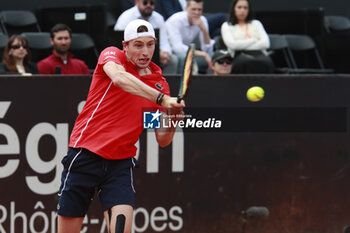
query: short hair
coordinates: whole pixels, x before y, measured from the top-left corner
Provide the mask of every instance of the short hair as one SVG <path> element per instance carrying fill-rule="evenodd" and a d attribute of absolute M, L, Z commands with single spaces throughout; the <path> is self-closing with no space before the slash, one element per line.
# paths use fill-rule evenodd
<path fill-rule="evenodd" d="M 148 28 L 144 25 L 142 25 L 137 28 L 137 33 L 146 32 L 148 32 Z"/>
<path fill-rule="evenodd" d="M 239 0 L 233 0 L 231 7 L 229 10 L 229 19 L 228 21 L 233 25 L 237 24 L 238 22 L 237 17 L 236 17 L 234 9 L 238 1 L 241 1 Z M 254 16 L 253 17 L 253 12 L 252 5 L 250 1 L 251 0 L 244 0 L 247 1 L 249 9 L 246 21 L 248 22 L 248 23 L 252 21 Z"/>
<path fill-rule="evenodd" d="M 51 28 L 50 35 L 50 36 L 53 40 L 54 36 L 54 34 L 57 32 L 62 31 L 66 31 L 66 29 L 69 33 L 69 34 L 71 38 L 72 31 L 70 27 L 64 24 L 60 23 L 59 23 L 55 25 Z"/>

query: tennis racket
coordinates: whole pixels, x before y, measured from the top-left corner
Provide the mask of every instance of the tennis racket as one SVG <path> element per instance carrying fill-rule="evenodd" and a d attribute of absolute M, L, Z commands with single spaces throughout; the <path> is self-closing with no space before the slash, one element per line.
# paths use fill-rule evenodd
<path fill-rule="evenodd" d="M 190 44 L 190 45 L 187 52 L 185 61 L 184 68 L 180 82 L 179 95 L 178 93 L 177 102 L 179 103 L 182 101 L 181 100 L 185 99 L 187 95 L 190 88 L 190 83 L 192 76 L 192 72 L 194 60 L 194 58 L 195 44 Z"/>

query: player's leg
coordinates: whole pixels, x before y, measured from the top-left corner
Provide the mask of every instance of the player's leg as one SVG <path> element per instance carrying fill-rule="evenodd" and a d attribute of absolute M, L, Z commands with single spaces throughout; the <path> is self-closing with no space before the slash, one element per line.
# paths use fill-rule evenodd
<path fill-rule="evenodd" d="M 58 233 L 79 233 L 81 229 L 84 218 L 73 218 L 61 216 L 59 214 L 58 219 Z"/>
<path fill-rule="evenodd" d="M 106 225 L 111 227 L 110 232 L 114 233 L 115 229 L 116 219 L 119 214 L 123 214 L 126 219 L 124 233 L 130 233 L 133 217 L 133 210 L 135 203 L 135 193 L 133 177 L 133 168 L 138 166 L 137 160 L 133 158 L 126 158 L 128 159 L 114 160 L 105 160 L 105 166 L 107 170 L 106 178 L 100 188 L 99 197 L 101 202 L 101 206 L 104 211 L 105 221 L 106 219 Z M 111 209 L 111 222 L 109 222 L 108 210 Z"/>
<path fill-rule="evenodd" d="M 98 174 L 103 172 L 102 159 L 89 151 L 82 149 L 69 148 L 67 155 L 63 158 L 62 163 L 64 165 L 64 169 L 62 173 L 61 186 L 58 195 L 58 208 L 57 212 L 58 216 L 58 233 L 79 233 L 81 229 L 83 220 L 86 214 L 91 201 L 94 196 L 95 191 L 95 187 L 97 187 L 100 182 L 100 177 L 102 177 Z"/>
<path fill-rule="evenodd" d="M 116 205 L 111 208 L 111 216 L 109 216 L 108 210 L 104 211 L 104 216 L 106 223 L 108 231 L 108 232 L 113 233 L 115 233 L 115 229 L 117 217 L 119 214 L 123 214 L 125 217 L 125 224 L 124 233 L 130 233 L 131 231 L 132 224 L 133 218 L 133 207 L 129 205 Z M 110 222 L 109 220 L 110 218 Z"/>

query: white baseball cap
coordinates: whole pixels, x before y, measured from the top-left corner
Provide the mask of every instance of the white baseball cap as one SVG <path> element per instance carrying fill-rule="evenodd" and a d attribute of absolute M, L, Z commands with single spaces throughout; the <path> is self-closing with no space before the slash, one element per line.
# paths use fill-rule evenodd
<path fill-rule="evenodd" d="M 138 19 L 130 22 L 126 27 L 124 31 L 124 41 L 126 42 L 135 39 L 139 37 L 150 36 L 156 39 L 154 30 L 151 24 L 144 20 Z M 141 32 L 137 32 L 137 31 L 140 26 L 145 26 L 147 29 L 147 31 Z"/>

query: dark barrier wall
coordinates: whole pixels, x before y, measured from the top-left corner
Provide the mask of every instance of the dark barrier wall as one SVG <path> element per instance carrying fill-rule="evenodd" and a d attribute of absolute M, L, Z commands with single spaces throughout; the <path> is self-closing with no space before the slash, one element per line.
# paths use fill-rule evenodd
<path fill-rule="evenodd" d="M 326 0 L 308 0 L 310 1 L 298 0 L 291 1 L 267 0 L 263 1 L 259 0 L 251 0 L 255 10 L 298 10 L 304 8 L 313 8 L 324 7 L 326 10 L 326 14 L 334 15 L 342 15 L 350 17 L 350 11 L 348 6 L 348 2 L 344 0 L 336 0 L 332 1 Z M 91 0 L 76 0 L 72 1 L 66 0 L 57 1 L 37 0 L 27 1 L 23 0 L 19 0 L 9 1 L 1 0 L 1 10 L 25 9 L 29 9 L 34 10 L 41 7 L 80 6 L 88 4 L 97 4 L 105 3 L 109 5 L 109 9 L 119 14 L 121 8 L 128 6 L 132 4 L 133 0 L 105 0 L 101 1 Z M 204 0 L 205 4 L 205 12 L 228 12 L 228 7 L 232 1 L 228 0 L 221 0 L 218 2 L 210 0 Z"/>
<path fill-rule="evenodd" d="M 348 96 L 350 83 L 350 76 L 249 76 L 215 77 L 195 77 L 187 103 L 187 114 L 191 113 L 193 118 L 210 115 L 220 121 L 223 116 L 222 130 L 178 131 L 172 145 L 162 149 L 157 146 L 153 132 L 143 133 L 139 140 L 137 157 L 142 166 L 136 170 L 135 179 L 137 202 L 133 232 L 181 232 L 185 233 L 242 232 L 288 232 L 329 233 L 342 232 L 344 226 L 350 225 L 349 200 L 350 156 L 348 125 L 350 100 Z M 90 76 L 79 77 L 59 76 L 35 76 L 31 77 L 0 77 L 0 233 L 56 232 L 55 214 L 61 169 L 60 159 L 66 154 L 69 135 L 89 88 Z M 83 232 L 106 232 L 98 201 L 95 199 L 84 222 Z M 262 86 L 267 94 L 262 101 L 255 103 L 249 102 L 245 96 L 246 90 L 253 85 Z M 252 206 L 265 206 L 270 213 L 268 217 L 248 217 L 245 222 L 240 212 Z M 179 77 L 168 77 L 172 92 L 175 96 Z M 277 129 L 278 124 L 288 130 L 282 132 Z M 255 214 L 265 215 L 266 211 L 257 210 Z M 243 127 L 228 129 L 231 125 Z"/>

